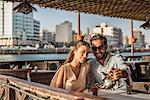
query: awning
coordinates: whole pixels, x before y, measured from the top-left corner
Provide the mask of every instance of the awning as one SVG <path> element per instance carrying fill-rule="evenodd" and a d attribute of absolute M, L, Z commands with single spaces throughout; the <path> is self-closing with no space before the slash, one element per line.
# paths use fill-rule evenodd
<path fill-rule="evenodd" d="M 60 9 L 68 11 L 77 11 L 92 14 L 107 16 L 120 18 L 136 20 L 143 21 L 147 21 L 145 20 L 150 19 L 150 0 L 3 0 L 5 1 L 9 1 L 18 2 L 27 1 L 32 4 L 36 4 L 42 7 L 47 7 L 51 8 Z"/>

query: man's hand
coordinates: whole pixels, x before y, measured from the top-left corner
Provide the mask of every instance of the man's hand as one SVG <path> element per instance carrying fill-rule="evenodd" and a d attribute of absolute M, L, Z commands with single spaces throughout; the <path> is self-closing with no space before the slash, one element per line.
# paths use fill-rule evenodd
<path fill-rule="evenodd" d="M 111 79 L 115 81 L 121 78 L 122 77 L 123 71 L 117 68 L 114 69 L 114 68 L 110 70 L 109 75 L 111 78 Z"/>
<path fill-rule="evenodd" d="M 113 74 L 113 80 L 117 80 L 121 78 L 123 73 L 123 71 L 117 68 L 118 69 L 114 69 Z"/>

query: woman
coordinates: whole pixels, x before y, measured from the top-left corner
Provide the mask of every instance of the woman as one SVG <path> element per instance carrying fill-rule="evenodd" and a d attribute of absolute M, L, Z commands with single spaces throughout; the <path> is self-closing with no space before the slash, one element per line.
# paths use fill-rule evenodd
<path fill-rule="evenodd" d="M 61 88 L 73 91 L 82 92 L 84 91 L 87 81 L 87 75 L 89 67 L 89 64 L 86 62 L 89 50 L 90 50 L 90 45 L 86 42 L 81 40 L 76 43 L 75 48 L 73 48 L 71 52 L 70 52 L 68 57 L 64 63 L 65 64 L 61 66 L 55 74 L 51 82 L 50 86 L 58 88 Z"/>

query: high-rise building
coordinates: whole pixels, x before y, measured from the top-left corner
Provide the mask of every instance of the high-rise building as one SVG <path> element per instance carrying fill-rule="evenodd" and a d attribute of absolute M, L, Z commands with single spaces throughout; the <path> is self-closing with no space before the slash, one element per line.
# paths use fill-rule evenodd
<path fill-rule="evenodd" d="M 13 44 L 13 35 L 12 37 L 13 29 L 13 24 L 12 26 L 13 21 L 13 17 L 9 15 L 12 15 L 13 14 L 12 7 L 13 6 L 12 3 L 8 2 L 7 3 L 3 1 L 0 1 L 0 45 L 9 45 Z"/>
<path fill-rule="evenodd" d="M 87 34 L 90 34 L 90 28 L 87 28 Z"/>
<path fill-rule="evenodd" d="M 133 32 L 134 36 L 136 40 L 135 45 L 134 44 L 135 48 L 142 48 L 140 47 L 144 45 L 144 36 L 140 30 L 136 29 L 134 29 Z"/>
<path fill-rule="evenodd" d="M 77 34 L 73 29 L 72 34 L 72 41 L 76 41 L 76 36 Z"/>
<path fill-rule="evenodd" d="M 39 21 L 34 19 L 34 37 L 33 35 L 34 39 L 33 37 L 34 44 L 35 44 L 39 43 L 40 39 L 40 32 L 39 34 L 40 30 L 40 22 Z"/>
<path fill-rule="evenodd" d="M 97 34 L 101 34 L 105 36 L 106 36 L 108 44 L 109 45 L 123 44 L 122 43 L 122 38 L 123 40 L 122 34 L 122 30 L 120 28 L 114 27 L 110 25 L 108 25 L 105 23 L 101 23 L 101 24 L 96 26 L 96 27 L 93 28 L 93 33 Z"/>
<path fill-rule="evenodd" d="M 72 23 L 68 21 L 66 21 L 58 25 L 56 25 L 56 42 L 67 42 L 68 43 L 72 41 Z"/>
<path fill-rule="evenodd" d="M 14 7 L 17 6 L 18 3 L 8 2 L 4 1 L 0 1 L 0 45 L 14 45 L 12 46 L 17 45 L 31 45 L 33 44 L 34 36 L 35 36 L 34 31 L 34 24 L 33 13 L 25 14 L 14 11 L 13 10 Z M 36 32 L 37 34 L 37 29 Z"/>
<path fill-rule="evenodd" d="M 124 36 L 123 39 L 123 44 L 124 46 L 129 45 L 129 40 L 128 36 Z"/>
<path fill-rule="evenodd" d="M 91 43 L 90 42 L 91 34 L 84 34 L 84 41 Z"/>

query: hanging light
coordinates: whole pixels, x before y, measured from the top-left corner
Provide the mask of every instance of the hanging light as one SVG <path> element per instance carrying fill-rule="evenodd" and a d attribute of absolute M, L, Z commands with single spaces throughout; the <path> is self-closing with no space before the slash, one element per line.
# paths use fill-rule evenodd
<path fill-rule="evenodd" d="M 148 18 L 147 21 L 143 24 L 139 27 L 141 27 L 147 30 L 150 29 L 150 20 Z"/>
<path fill-rule="evenodd" d="M 37 11 L 36 8 L 33 7 L 30 3 L 25 0 L 25 1 L 22 2 L 13 9 L 14 10 L 19 11 L 17 12 L 21 12 L 25 14 L 28 14 L 34 10 L 35 11 Z"/>

